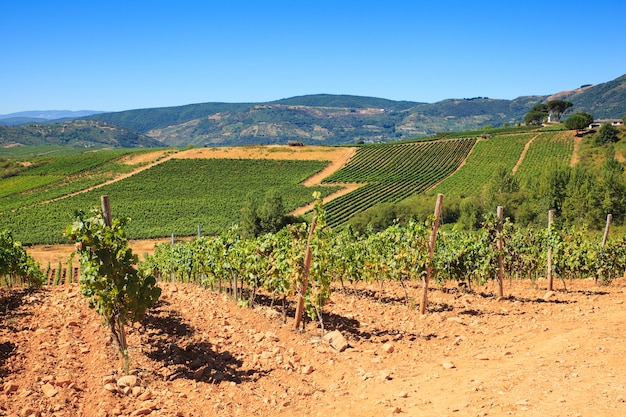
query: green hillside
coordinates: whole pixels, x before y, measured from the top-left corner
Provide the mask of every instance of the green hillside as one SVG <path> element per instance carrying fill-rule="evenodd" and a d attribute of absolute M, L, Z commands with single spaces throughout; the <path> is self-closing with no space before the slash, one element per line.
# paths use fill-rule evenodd
<path fill-rule="evenodd" d="M 511 100 L 482 97 L 443 100 L 435 103 L 424 103 L 345 95 L 318 94 L 288 98 L 265 103 L 207 103 L 165 108 L 133 110 L 95 115 L 91 119 L 103 121 L 140 132 L 171 146 L 184 146 L 191 144 L 198 146 L 233 146 L 255 144 L 283 144 L 291 140 L 300 141 L 306 144 L 322 144 L 326 145 L 389 142 L 427 136 L 440 132 L 460 131 L 478 129 L 488 126 L 514 125 L 523 121 L 524 115 L 536 104 L 557 96 L 573 101 L 576 111 L 587 111 L 599 118 L 621 118 L 626 112 L 626 76 L 609 82 L 553 96 L 524 96 Z"/>
<path fill-rule="evenodd" d="M 0 146 L 4 147 L 15 146 L 31 146 L 54 145 L 81 147 L 106 147 L 129 148 L 152 147 L 163 147 L 164 145 L 159 141 L 125 127 L 119 127 L 103 122 L 91 120 L 71 120 L 71 121 L 52 123 L 30 123 L 11 126 L 0 125 Z"/>
<path fill-rule="evenodd" d="M 444 224 L 456 223 L 466 228 L 478 228 L 484 214 L 502 204 L 507 216 L 522 224 L 544 224 L 548 209 L 556 209 L 559 221 L 569 224 L 603 225 L 603 219 L 609 211 L 618 225 L 626 221 L 626 186 L 623 163 L 626 158 L 625 128 L 618 129 L 618 142 L 608 145 L 597 145 L 593 131 L 580 139 L 573 132 L 551 128 L 508 127 L 495 129 L 454 133 L 448 138 L 388 144 L 361 145 L 346 166 L 324 180 L 325 186 L 306 188 L 301 181 L 326 167 L 326 161 L 289 161 L 210 159 L 167 161 L 112 184 L 90 191 L 60 199 L 136 169 L 151 158 L 128 159 L 133 155 L 150 150 L 121 149 L 90 151 L 64 154 L 59 148 L 34 148 L 29 157 L 25 147 L 12 148 L 22 156 L 2 159 L 0 182 L 0 226 L 13 230 L 18 239 L 26 243 L 62 241 L 62 228 L 76 209 L 86 209 L 97 205 L 101 194 L 110 194 L 116 215 L 132 217 L 129 233 L 130 238 L 148 238 L 195 234 L 198 223 L 206 233 L 218 233 L 238 222 L 246 200 L 251 193 L 259 198 L 270 191 L 280 193 L 288 211 L 310 203 L 314 189 L 327 196 L 344 183 L 361 183 L 362 187 L 326 203 L 329 224 L 338 227 L 353 221 L 360 227 L 375 220 L 380 225 L 410 217 L 424 218 L 432 213 L 433 196 L 438 192 L 446 195 Z"/>
<path fill-rule="evenodd" d="M 110 113 L 102 113 L 84 117 L 90 122 L 32 123 L 16 126 L 0 126 L 0 144 L 6 145 L 16 143 L 26 145 L 63 144 L 78 146 L 146 147 L 151 146 L 232 146 L 266 144 L 284 144 L 291 140 L 313 145 L 351 145 L 363 143 L 384 143 L 425 137 L 444 132 L 455 132 L 522 123 L 525 115 L 536 104 L 557 98 L 570 100 L 574 104 L 573 111 L 586 111 L 597 118 L 620 118 L 626 115 L 626 75 L 609 82 L 545 96 L 522 96 L 511 100 L 482 97 L 448 99 L 433 103 L 388 100 L 381 98 L 346 95 L 319 94 L 293 97 L 262 103 L 204 103 L 170 107 L 139 109 Z"/>
<path fill-rule="evenodd" d="M 586 112 L 592 114 L 595 119 L 620 118 L 626 115 L 626 74 L 614 80 L 596 85 L 578 89 L 558 96 L 572 102 L 574 106 L 572 112 Z"/>

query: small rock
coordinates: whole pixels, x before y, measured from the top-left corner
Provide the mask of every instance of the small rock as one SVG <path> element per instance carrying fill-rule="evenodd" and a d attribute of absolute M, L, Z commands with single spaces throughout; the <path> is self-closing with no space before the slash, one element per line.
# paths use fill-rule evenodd
<path fill-rule="evenodd" d="M 147 390 L 137 397 L 139 401 L 146 401 L 152 398 L 152 392 L 149 390 Z"/>
<path fill-rule="evenodd" d="M 311 374 L 314 370 L 312 366 L 310 365 L 306 365 L 301 368 L 301 373 L 307 375 Z"/>
<path fill-rule="evenodd" d="M 131 388 L 139 385 L 139 379 L 134 375 L 126 375 L 117 380 L 117 385 L 120 387 L 129 387 Z"/>
<path fill-rule="evenodd" d="M 398 414 L 402 412 L 401 408 L 396 406 L 397 407 L 393 407 L 391 411 L 393 415 L 394 414 Z"/>
<path fill-rule="evenodd" d="M 115 383 L 115 376 L 113 375 L 108 375 L 103 378 L 103 384 L 114 383 Z"/>
<path fill-rule="evenodd" d="M 20 417 L 39 417 L 40 415 L 39 411 L 33 408 L 29 407 L 24 407 L 20 412 Z"/>
<path fill-rule="evenodd" d="M 19 387 L 16 383 L 12 381 L 9 381 L 4 384 L 4 392 L 8 393 L 17 391 Z"/>
<path fill-rule="evenodd" d="M 117 386 L 111 383 L 108 383 L 104 385 L 104 389 L 107 391 L 112 392 L 116 392 L 117 390 Z"/>
<path fill-rule="evenodd" d="M 130 414 L 131 417 L 134 416 L 147 415 L 151 413 L 152 413 L 153 410 L 149 408 L 141 408 L 137 409 Z"/>
<path fill-rule="evenodd" d="M 144 390 L 143 388 L 139 386 L 136 386 L 132 388 L 132 390 L 131 394 L 133 397 L 137 397 L 142 394 Z"/>
<path fill-rule="evenodd" d="M 406 391 L 402 391 L 398 393 L 398 397 L 401 398 L 406 398 L 408 397 L 408 393 Z"/>
<path fill-rule="evenodd" d="M 385 343 L 382 347 L 382 349 L 385 353 L 389 354 L 394 352 L 395 349 L 393 344 L 389 343 Z"/>
<path fill-rule="evenodd" d="M 57 378 L 54 383 L 57 386 L 61 387 L 68 386 L 71 384 L 71 380 L 69 376 L 63 376 Z"/>
<path fill-rule="evenodd" d="M 269 331 L 265 333 L 265 339 L 272 342 L 276 342 L 280 340 L 279 339 L 277 335 L 274 333 Z"/>
<path fill-rule="evenodd" d="M 391 371 L 387 370 L 382 370 L 380 371 L 379 372 L 379 377 L 383 380 L 390 380 L 392 379 L 391 375 Z"/>
<path fill-rule="evenodd" d="M 341 352 L 346 349 L 349 345 L 347 341 L 340 331 L 336 330 L 331 332 L 330 332 L 325 335 L 322 340 L 333 348 L 339 352 Z"/>
<path fill-rule="evenodd" d="M 195 371 L 193 375 L 193 379 L 196 381 L 200 381 L 204 374 L 205 370 L 205 369 L 203 366 Z"/>
<path fill-rule="evenodd" d="M 554 291 L 548 291 L 544 294 L 543 299 L 543 300 L 547 300 L 554 297 L 556 295 Z"/>
<path fill-rule="evenodd" d="M 51 384 L 47 383 L 42 386 L 42 392 L 48 397 L 54 397 L 58 392 Z"/>
<path fill-rule="evenodd" d="M 455 367 L 457 366 L 453 363 L 449 362 L 443 362 L 442 365 L 444 369 L 449 370 L 457 368 Z"/>
<path fill-rule="evenodd" d="M 480 360 L 489 360 L 489 357 L 487 355 L 481 354 L 479 354 L 475 356 L 475 359 Z"/>

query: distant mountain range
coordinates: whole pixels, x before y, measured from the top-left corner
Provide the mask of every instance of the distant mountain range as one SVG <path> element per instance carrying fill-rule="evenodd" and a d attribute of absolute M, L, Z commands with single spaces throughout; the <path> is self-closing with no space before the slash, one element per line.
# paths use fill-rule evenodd
<path fill-rule="evenodd" d="M 232 146 L 252 144 L 279 144 L 294 140 L 308 144 L 330 145 L 395 141 L 430 135 L 439 132 L 478 129 L 487 125 L 498 126 L 522 122 L 524 116 L 535 104 L 557 98 L 571 101 L 574 105 L 572 112 L 586 111 L 596 118 L 622 118 L 626 113 L 626 75 L 605 83 L 586 86 L 545 96 L 524 96 L 511 100 L 495 99 L 484 97 L 445 100 L 434 103 L 425 103 L 356 96 L 323 94 L 294 97 L 265 103 L 206 103 L 172 107 L 131 110 L 109 113 L 85 111 L 92 114 L 69 115 L 65 112 L 24 112 L 0 117 L 0 122 L 21 117 L 47 118 L 48 123 L 29 123 L 12 126 L 0 126 L 0 145 L 44 143 L 63 143 L 85 145 L 91 141 L 93 146 L 156 146 Z M 60 123 L 49 123 L 55 116 L 76 119 Z M 69 127 L 73 124 L 77 124 L 75 129 Z"/>
<path fill-rule="evenodd" d="M 0 124 L 7 125 L 15 125 L 29 123 L 47 122 L 56 120 L 67 119 L 74 119 L 81 118 L 95 114 L 104 113 L 103 111 L 83 110 L 78 111 L 60 110 L 52 110 L 42 111 L 36 110 L 34 111 L 25 111 L 2 115 L 0 115 Z"/>

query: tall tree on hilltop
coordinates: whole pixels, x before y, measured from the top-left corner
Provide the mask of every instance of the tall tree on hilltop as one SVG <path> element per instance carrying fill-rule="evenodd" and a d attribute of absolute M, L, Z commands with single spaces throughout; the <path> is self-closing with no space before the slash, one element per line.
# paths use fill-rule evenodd
<path fill-rule="evenodd" d="M 529 125 L 533 124 L 535 125 L 539 125 L 545 121 L 549 117 L 549 112 L 548 105 L 544 103 L 539 103 L 532 108 L 524 117 L 524 122 Z"/>
<path fill-rule="evenodd" d="M 547 104 L 549 114 L 548 116 L 550 121 L 560 121 L 563 115 L 571 109 L 573 105 L 571 102 L 563 100 L 550 100 Z"/>

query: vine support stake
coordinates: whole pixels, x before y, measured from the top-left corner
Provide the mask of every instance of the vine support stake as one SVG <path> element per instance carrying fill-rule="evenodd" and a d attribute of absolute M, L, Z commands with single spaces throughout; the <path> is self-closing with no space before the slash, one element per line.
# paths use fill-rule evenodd
<path fill-rule="evenodd" d="M 502 252 L 504 247 L 503 242 L 502 234 L 503 228 L 503 207 L 498 205 L 497 209 L 498 225 L 498 235 L 497 248 L 499 252 L 498 259 L 498 298 L 503 298 L 503 261 Z"/>
<path fill-rule="evenodd" d="M 108 195 L 102 195 L 101 197 L 101 201 L 103 217 L 105 221 L 106 225 L 110 227 L 112 224 L 112 216 L 110 204 L 110 199 Z"/>
<path fill-rule="evenodd" d="M 610 227 L 612 220 L 612 214 L 608 214 L 607 216 L 605 229 L 602 241 L 602 247 L 604 247 L 606 245 L 608 237 Z"/>
<path fill-rule="evenodd" d="M 552 250 L 551 245 L 548 245 L 547 262 L 547 270 L 548 290 L 551 291 L 553 290 L 553 275 L 552 254 Z M 549 210 L 548 215 L 548 224 L 549 234 L 552 225 L 554 221 L 555 210 Z"/>
<path fill-rule="evenodd" d="M 430 276 L 432 272 L 432 264 L 437 232 L 441 214 L 441 210 L 444 194 L 438 194 L 434 214 L 435 217 L 432 228 L 429 241 L 429 257 L 430 259 L 429 264 L 426 270 L 426 274 L 423 279 L 422 297 L 420 307 L 420 313 L 425 314 L 427 306 L 428 290 Z"/>
<path fill-rule="evenodd" d="M 296 330 L 299 328 L 302 318 L 304 307 L 304 296 L 306 292 L 308 283 L 308 279 L 310 271 L 310 267 L 312 255 L 310 245 L 314 231 L 317 221 L 316 217 L 313 217 L 311 224 L 307 241 L 305 256 L 304 261 L 303 274 L 303 278 L 300 290 L 300 294 L 298 298 L 298 302 L 295 315 L 294 327 Z"/>

